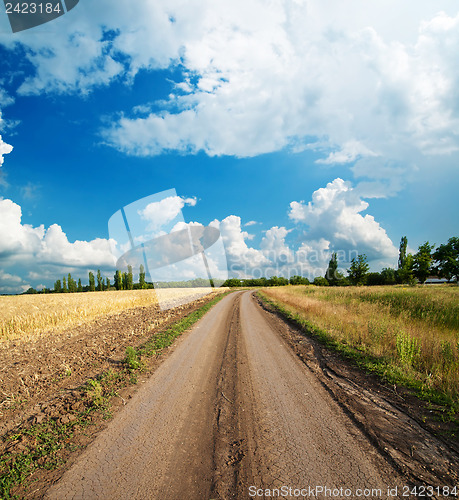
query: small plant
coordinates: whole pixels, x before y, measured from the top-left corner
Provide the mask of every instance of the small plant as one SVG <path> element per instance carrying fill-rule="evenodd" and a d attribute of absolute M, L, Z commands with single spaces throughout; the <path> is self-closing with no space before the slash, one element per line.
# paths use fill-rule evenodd
<path fill-rule="evenodd" d="M 420 356 L 420 346 L 419 341 L 415 338 L 411 338 L 407 333 L 402 332 L 397 334 L 396 341 L 397 352 L 400 359 L 403 364 L 411 366 L 415 366 Z"/>
<path fill-rule="evenodd" d="M 129 371 L 131 372 L 140 368 L 141 367 L 141 363 L 138 357 L 138 355 L 135 349 L 131 346 L 129 346 L 126 350 L 126 356 L 124 360 L 124 362 L 128 368 Z"/>
<path fill-rule="evenodd" d="M 86 388 L 86 393 L 88 397 L 92 400 L 93 405 L 97 406 L 101 406 L 103 402 L 103 390 L 101 385 L 99 381 L 92 379 L 88 381 Z"/>

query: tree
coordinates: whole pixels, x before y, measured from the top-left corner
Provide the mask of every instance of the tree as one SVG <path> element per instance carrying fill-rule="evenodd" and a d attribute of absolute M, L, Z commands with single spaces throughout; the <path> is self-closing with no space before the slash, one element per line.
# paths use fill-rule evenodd
<path fill-rule="evenodd" d="M 141 263 L 139 273 L 139 285 L 141 289 L 144 289 L 146 285 L 146 283 L 145 276 L 146 278 L 145 269 L 144 267 Z"/>
<path fill-rule="evenodd" d="M 67 287 L 66 279 L 64 276 L 63 281 L 63 292 L 66 293 L 69 291 Z"/>
<path fill-rule="evenodd" d="M 81 277 L 78 281 L 77 291 L 80 292 L 84 291 L 83 290 L 82 286 Z"/>
<path fill-rule="evenodd" d="M 123 290 L 127 290 L 128 277 L 128 273 L 127 272 L 123 272 L 122 275 L 122 288 Z"/>
<path fill-rule="evenodd" d="M 335 285 L 337 280 L 337 276 L 336 275 L 338 267 L 337 256 L 336 252 L 333 252 L 330 260 L 324 277 L 328 281 L 330 285 Z"/>
<path fill-rule="evenodd" d="M 329 286 L 329 283 L 327 279 L 323 277 L 315 277 L 313 281 L 313 284 L 317 286 Z"/>
<path fill-rule="evenodd" d="M 350 269 L 348 269 L 348 277 L 350 281 L 353 285 L 361 285 L 365 284 L 366 276 L 369 270 L 369 266 L 367 262 L 367 258 L 365 254 L 359 254 L 357 258 L 352 258 Z"/>
<path fill-rule="evenodd" d="M 128 265 L 128 270 L 126 280 L 126 289 L 128 290 L 132 290 L 133 288 L 133 270 L 131 265 Z"/>
<path fill-rule="evenodd" d="M 324 277 L 328 282 L 330 286 L 336 286 L 340 285 L 344 277 L 338 270 L 338 265 L 337 254 L 334 252 L 331 257 Z"/>
<path fill-rule="evenodd" d="M 308 279 L 308 278 L 301 276 L 296 275 L 291 277 L 290 276 L 289 283 L 292 285 L 309 285 L 310 283 Z"/>
<path fill-rule="evenodd" d="M 97 272 L 97 290 L 99 291 L 103 291 L 104 289 L 104 281 L 102 277 L 101 272 L 99 269 Z"/>
<path fill-rule="evenodd" d="M 225 287 L 238 287 L 242 286 L 241 281 L 240 279 L 236 278 L 229 278 L 224 282 L 222 286 Z"/>
<path fill-rule="evenodd" d="M 73 293 L 77 291 L 77 285 L 75 281 L 71 276 L 71 273 L 69 273 L 68 276 L 68 288 L 69 292 Z"/>
<path fill-rule="evenodd" d="M 106 290 L 109 291 L 110 289 L 111 283 L 110 285 L 110 280 L 107 276 L 106 281 Z"/>
<path fill-rule="evenodd" d="M 57 293 L 61 293 L 62 291 L 62 287 L 61 280 L 56 280 L 55 284 L 54 285 L 54 291 Z"/>
<path fill-rule="evenodd" d="M 396 272 L 394 269 L 390 268 L 383 268 L 381 272 L 381 277 L 384 285 L 392 285 L 396 283 Z"/>
<path fill-rule="evenodd" d="M 384 280 L 381 273 L 376 272 L 372 272 L 367 274 L 366 279 L 366 285 L 371 286 L 375 286 L 382 285 L 384 284 Z"/>
<path fill-rule="evenodd" d="M 398 283 L 405 284 L 414 284 L 415 280 L 413 272 L 414 265 L 414 261 L 413 257 L 411 253 L 406 255 L 406 256 L 402 267 L 397 270 L 396 275 Z"/>
<path fill-rule="evenodd" d="M 438 247 L 433 254 L 433 258 L 436 264 L 435 269 L 439 277 L 448 279 L 449 282 L 454 278 L 459 282 L 459 237 L 450 237 L 447 244 L 443 244 Z"/>
<path fill-rule="evenodd" d="M 432 252 L 434 245 L 430 245 L 428 241 L 418 247 L 418 251 L 413 257 L 413 273 L 420 282 L 422 285 L 431 273 L 431 268 L 433 259 Z"/>
<path fill-rule="evenodd" d="M 114 285 L 117 291 L 122 289 L 122 279 L 121 272 L 118 270 L 116 270 L 116 272 L 114 276 Z"/>
<path fill-rule="evenodd" d="M 407 237 L 405 236 L 401 238 L 401 240 L 399 250 L 399 252 L 398 269 L 402 269 L 404 266 L 406 260 L 407 242 Z"/>
<path fill-rule="evenodd" d="M 91 272 L 89 272 L 89 289 L 91 292 L 95 291 L 95 277 L 93 273 Z"/>

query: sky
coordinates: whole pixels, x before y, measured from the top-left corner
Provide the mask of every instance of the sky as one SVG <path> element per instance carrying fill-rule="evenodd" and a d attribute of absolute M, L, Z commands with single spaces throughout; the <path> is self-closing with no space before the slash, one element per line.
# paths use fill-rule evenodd
<path fill-rule="evenodd" d="M 87 283 L 88 272 L 99 269 L 112 280 L 116 265 L 116 239 L 109 231 L 108 220 L 124 207 L 154 194 L 176 189 L 163 203 L 138 210 L 138 219 L 167 212 L 169 222 L 179 215 L 188 224 L 219 229 L 230 276 L 323 275 L 332 251 L 338 252 L 340 267 L 345 270 L 356 253 L 365 253 L 373 271 L 396 266 L 400 239 L 406 235 L 411 252 L 426 241 L 439 245 L 458 234 L 459 196 L 459 8 L 456 1 L 332 0 L 143 0 L 139 3 L 126 0 L 81 0 L 73 10 L 48 23 L 13 35 L 5 11 L 0 9 L 0 293 L 19 293 L 30 288 L 52 287 L 56 280 L 69 273 Z"/>

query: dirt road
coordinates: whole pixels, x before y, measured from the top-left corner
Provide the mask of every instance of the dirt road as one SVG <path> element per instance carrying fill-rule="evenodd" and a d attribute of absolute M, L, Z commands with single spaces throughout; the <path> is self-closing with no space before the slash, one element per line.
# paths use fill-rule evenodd
<path fill-rule="evenodd" d="M 62 478 L 46 494 L 53 499 L 205 499 L 249 498 L 263 490 L 284 487 L 309 489 L 317 487 L 342 488 L 355 495 L 358 489 L 380 489 L 384 499 L 388 487 L 402 486 L 403 481 L 357 428 L 314 375 L 292 352 L 275 330 L 267 314 L 257 305 L 250 292 L 232 293 L 215 306 L 192 330 L 181 337 L 174 351 Z M 316 490 L 316 498 L 325 498 Z"/>

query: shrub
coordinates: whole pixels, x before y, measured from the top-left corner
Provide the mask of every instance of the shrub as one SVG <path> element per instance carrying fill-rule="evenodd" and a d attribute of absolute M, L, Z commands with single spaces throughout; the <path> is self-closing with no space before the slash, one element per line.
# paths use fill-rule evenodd
<path fill-rule="evenodd" d="M 317 286 L 329 286 L 329 283 L 327 279 L 323 277 L 318 277 L 314 278 L 313 284 Z"/>

